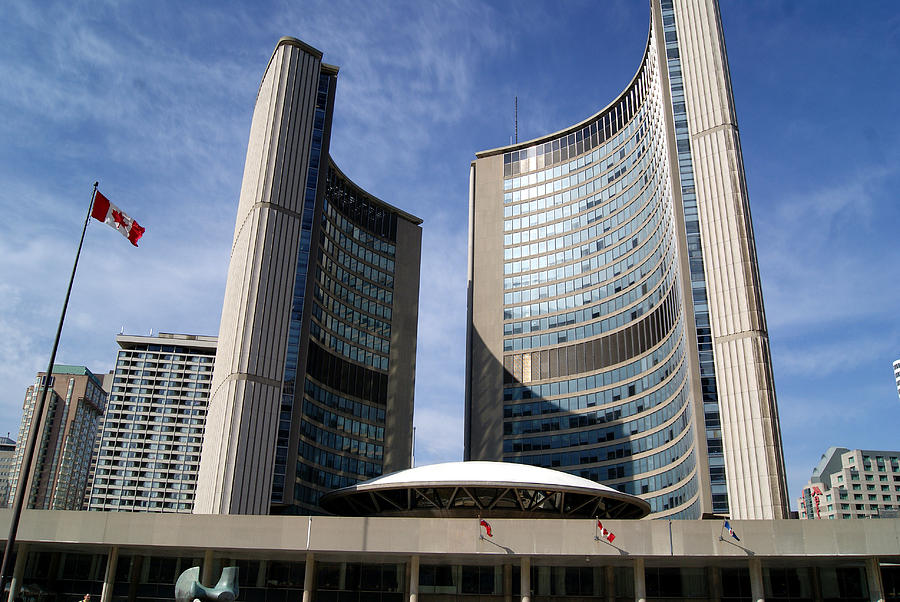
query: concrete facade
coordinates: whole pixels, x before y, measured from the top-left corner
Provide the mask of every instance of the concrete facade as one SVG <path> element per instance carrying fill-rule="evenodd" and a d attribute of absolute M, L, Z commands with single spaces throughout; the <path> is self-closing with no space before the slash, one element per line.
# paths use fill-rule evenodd
<path fill-rule="evenodd" d="M 23 508 L 81 510 L 88 483 L 88 475 L 93 446 L 107 404 L 107 394 L 102 388 L 100 379 L 83 366 L 54 365 L 42 416 L 38 419 L 34 415 L 34 408 L 46 383 L 45 372 L 38 373 L 35 384 L 28 387 L 23 404 L 23 415 L 17 442 L 9 495 L 10 504 L 15 497 L 16 490 L 24 480 L 21 471 L 24 453 L 30 431 L 39 423 L 41 430 L 35 443 L 33 463 L 25 485 L 28 489 Z"/>
<path fill-rule="evenodd" d="M 647 49 L 635 76 L 619 97 L 595 115 L 567 129 L 534 140 L 476 154 L 470 174 L 469 329 L 467 334 L 466 459 L 522 462 L 561 469 L 611 485 L 650 501 L 655 518 L 696 518 L 712 512 L 743 519 L 787 518 L 789 511 L 768 340 L 738 131 L 720 17 L 716 0 L 653 0 Z"/>
<path fill-rule="evenodd" d="M 109 400 L 98 447 L 88 506 L 89 510 L 161 512 L 192 512 L 216 349 L 216 339 L 212 336 L 160 333 L 154 336 L 118 335 L 116 341 L 120 347 L 110 385 Z"/>
<path fill-rule="evenodd" d="M 893 362 L 893 371 L 896 385 L 898 393 L 898 396 L 900 396 L 900 359 Z"/>
<path fill-rule="evenodd" d="M 492 537 L 483 536 L 477 519 L 292 517 L 253 517 L 107 513 L 80 513 L 24 512 L 17 539 L 19 552 L 12 592 L 22 585 L 64 598 L 91 592 L 101 601 L 171 599 L 175 577 L 189 566 L 201 566 L 204 583 L 215 582 L 222 566 L 239 566 L 240 600 L 381 600 L 385 601 L 492 600 L 687 600 L 895 600 L 900 593 L 900 520 L 868 521 L 731 521 L 740 542 L 730 538 L 721 521 L 604 521 L 604 527 L 617 536 L 612 543 L 596 538 L 594 520 L 551 520 L 491 519 Z M 8 525 L 10 512 L 1 511 L 0 531 Z"/>
<path fill-rule="evenodd" d="M 803 519 L 840 519 L 897 518 L 900 507 L 900 451 L 862 450 L 851 450 L 839 447 L 830 447 L 815 468 L 808 483 L 802 490 L 798 503 L 799 517 Z"/>
<path fill-rule="evenodd" d="M 316 512 L 318 496 L 329 490 L 410 465 L 421 233 L 420 220 L 375 198 L 351 182 L 330 159 L 328 150 L 338 68 L 322 63 L 322 53 L 294 38 L 283 38 L 277 45 L 263 76 L 254 110 L 227 280 L 195 510 L 202 513 L 250 514 Z"/>
<path fill-rule="evenodd" d="M 0 508 L 4 508 L 10 506 L 10 484 L 14 469 L 16 442 L 8 437 L 0 437 Z"/>

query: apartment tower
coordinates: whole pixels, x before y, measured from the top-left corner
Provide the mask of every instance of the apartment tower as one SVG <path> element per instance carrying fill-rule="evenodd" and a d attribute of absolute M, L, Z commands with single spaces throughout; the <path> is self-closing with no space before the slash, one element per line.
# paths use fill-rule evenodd
<path fill-rule="evenodd" d="M 109 395 L 109 401 L 102 429 L 88 504 L 88 510 L 167 512 L 191 513 L 193 505 L 216 349 L 216 337 L 197 335 L 159 333 L 151 336 L 119 335 L 115 338 L 119 347 Z"/>
<path fill-rule="evenodd" d="M 281 38 L 263 75 L 253 116 L 226 286 L 195 512 L 259 514 L 317 512 L 321 493 L 410 466 L 421 234 L 421 220 L 382 201 L 353 183 L 328 156 L 338 68 L 323 63 L 321 52 L 294 38 Z"/>
<path fill-rule="evenodd" d="M 649 40 L 635 77 L 612 103 L 584 121 L 538 139 L 478 153 L 471 167 L 465 457 L 474 460 L 500 460 L 552 467 L 596 480 L 648 500 L 654 518 L 696 518 L 712 512 L 739 518 L 787 518 L 789 507 L 769 346 L 741 149 L 719 9 L 715 0 L 652 0 Z"/>
<path fill-rule="evenodd" d="M 24 503 L 25 508 L 64 510 L 81 510 L 86 489 L 89 485 L 88 476 L 93 446 L 107 402 L 107 394 L 102 387 L 101 380 L 84 366 L 55 365 L 48 380 L 44 371 L 39 373 L 34 384 L 27 388 L 23 404 L 23 415 L 15 450 L 14 466 L 9 491 L 10 506 L 18 488 L 25 479 L 28 487 Z M 31 472 L 26 479 L 21 473 L 25 449 L 31 428 L 40 428 L 35 443 Z M 49 387 L 41 418 L 34 415 L 35 406 L 45 386 Z"/>

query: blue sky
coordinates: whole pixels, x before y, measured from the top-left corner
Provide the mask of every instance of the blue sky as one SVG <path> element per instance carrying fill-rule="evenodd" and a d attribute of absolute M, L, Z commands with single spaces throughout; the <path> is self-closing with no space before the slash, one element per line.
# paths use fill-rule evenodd
<path fill-rule="evenodd" d="M 646 41 L 649 9 L 644 1 L 596 2 L 262 2 L 258 3 L 6 2 L 0 26 L 0 202 L 5 216 L 0 226 L 0 433 L 17 433 L 24 390 L 46 363 L 93 180 L 109 198 L 148 228 L 138 250 L 98 222 L 90 224 L 57 362 L 83 364 L 100 374 L 113 368 L 117 333 L 180 332 L 216 335 L 252 109 L 262 72 L 279 36 L 293 35 L 324 51 L 324 61 L 340 66 L 331 150 L 345 174 L 374 194 L 424 219 L 416 394 L 417 464 L 462 458 L 468 166 L 476 151 L 508 144 L 513 133 L 513 97 L 519 98 L 519 140 L 537 137 L 588 117 L 611 101 L 634 75 Z M 900 450 L 899 403 L 890 364 L 900 356 L 900 126 L 895 116 L 899 106 L 900 12 L 892 2 L 725 2 L 722 9 L 765 297 L 791 496 L 795 497 L 822 453 L 831 445 Z"/>

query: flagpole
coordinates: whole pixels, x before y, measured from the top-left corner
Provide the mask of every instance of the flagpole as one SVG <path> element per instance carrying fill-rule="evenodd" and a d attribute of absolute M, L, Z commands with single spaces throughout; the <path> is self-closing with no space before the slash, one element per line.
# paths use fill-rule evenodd
<path fill-rule="evenodd" d="M 0 594 L 1 596 L 9 576 L 10 560 L 12 556 L 19 523 L 26 493 L 30 479 L 30 475 L 36 441 L 38 434 L 42 429 L 43 410 L 50 385 L 53 368 L 69 300 L 87 226 L 90 219 L 94 200 L 97 194 L 98 182 L 95 182 L 71 274 L 56 333 L 40 397 L 32 412 L 32 421 L 23 455 L 22 464 L 18 472 L 17 484 L 10 527 L 4 550 L 0 572 Z"/>

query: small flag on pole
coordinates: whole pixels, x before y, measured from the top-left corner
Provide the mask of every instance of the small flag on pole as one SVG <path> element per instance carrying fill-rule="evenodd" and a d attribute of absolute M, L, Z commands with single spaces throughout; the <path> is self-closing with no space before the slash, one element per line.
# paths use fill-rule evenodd
<path fill-rule="evenodd" d="M 482 519 L 481 521 L 480 519 L 480 527 L 484 528 L 488 537 L 492 537 L 492 529 L 489 523 L 486 521 Z"/>
<path fill-rule="evenodd" d="M 602 523 L 599 519 L 597 522 L 597 526 L 599 530 L 600 537 L 607 539 L 611 543 L 613 542 L 616 536 L 610 531 L 603 527 Z"/>
<path fill-rule="evenodd" d="M 117 230 L 130 241 L 133 245 L 137 247 L 137 242 L 145 232 L 145 228 L 139 225 L 137 221 L 130 217 L 109 201 L 104 195 L 97 191 L 94 200 L 91 215 L 99 221 L 103 222 Z"/>
<path fill-rule="evenodd" d="M 740 540 L 731 526 L 728 520 L 724 520 L 724 528 L 728 531 L 729 535 L 735 539 L 736 541 L 740 541 Z"/>

